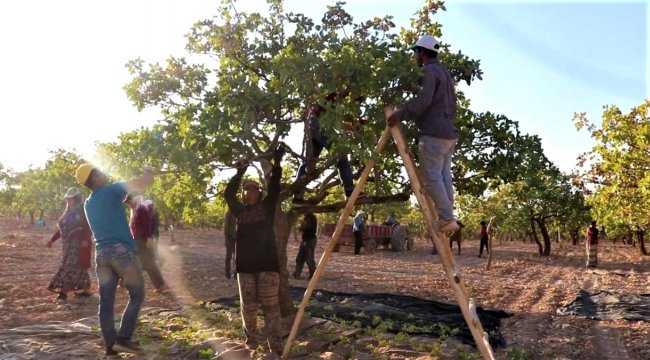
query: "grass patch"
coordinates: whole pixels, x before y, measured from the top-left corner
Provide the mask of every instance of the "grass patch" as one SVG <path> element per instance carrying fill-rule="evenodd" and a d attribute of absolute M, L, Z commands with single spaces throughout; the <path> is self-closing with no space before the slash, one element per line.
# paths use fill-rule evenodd
<path fill-rule="evenodd" d="M 165 317 L 165 313 L 155 317 L 145 317 L 140 319 L 136 332 L 142 345 L 150 345 L 155 337 L 161 339 L 157 349 L 156 359 L 166 359 L 171 357 L 170 351 L 172 347 L 178 348 L 182 351 L 186 351 L 205 342 L 209 338 L 215 336 L 236 340 L 243 340 L 244 338 L 241 322 L 238 315 L 226 310 L 209 311 L 200 303 L 185 312 L 184 316 L 171 314 Z M 211 358 L 215 356 L 213 348 L 199 350 L 199 358 Z"/>
<path fill-rule="evenodd" d="M 198 358 L 201 359 L 210 359 L 215 356 L 215 351 L 211 348 L 207 348 L 209 349 L 204 349 L 199 351 L 198 354 Z"/>
<path fill-rule="evenodd" d="M 508 360 L 530 360 L 530 356 L 527 352 L 519 350 L 515 348 L 512 349 L 506 353 Z"/>

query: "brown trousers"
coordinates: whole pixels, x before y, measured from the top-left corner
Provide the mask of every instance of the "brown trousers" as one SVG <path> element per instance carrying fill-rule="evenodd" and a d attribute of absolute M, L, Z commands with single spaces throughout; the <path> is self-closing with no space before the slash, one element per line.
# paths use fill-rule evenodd
<path fill-rule="evenodd" d="M 264 333 L 270 350 L 281 355 L 283 348 L 281 326 L 281 319 L 278 296 L 279 280 L 279 273 L 275 272 L 260 272 L 258 273 L 237 273 L 239 286 L 241 313 L 243 321 L 243 328 L 246 339 L 246 344 L 248 348 L 255 349 L 259 343 L 259 337 L 257 333 L 257 316 L 258 304 L 261 305 L 264 315 Z"/>

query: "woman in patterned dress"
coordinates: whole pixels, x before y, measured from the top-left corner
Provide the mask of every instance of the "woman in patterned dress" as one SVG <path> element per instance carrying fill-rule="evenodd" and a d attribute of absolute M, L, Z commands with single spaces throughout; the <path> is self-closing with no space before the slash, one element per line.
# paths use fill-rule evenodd
<path fill-rule="evenodd" d="M 67 293 L 79 290 L 83 291 L 76 295 L 84 297 L 90 296 L 89 291 L 91 284 L 88 270 L 91 264 L 92 240 L 92 233 L 88 225 L 83 208 L 83 198 L 79 189 L 70 187 L 64 197 L 67 202 L 66 209 L 59 219 L 57 231 L 46 244 L 49 249 L 57 239 L 62 238 L 63 257 L 58 270 L 48 286 L 48 290 L 59 293 L 58 300 L 63 301 L 67 299 Z"/>

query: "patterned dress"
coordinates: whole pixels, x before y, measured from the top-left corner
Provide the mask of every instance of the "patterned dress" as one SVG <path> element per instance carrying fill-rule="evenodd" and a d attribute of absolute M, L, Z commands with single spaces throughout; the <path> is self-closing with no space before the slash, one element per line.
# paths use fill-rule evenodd
<path fill-rule="evenodd" d="M 59 230 L 52 236 L 51 241 L 62 238 L 63 257 L 58 270 L 50 282 L 48 290 L 55 292 L 60 292 L 65 293 L 81 289 L 89 289 L 91 284 L 88 270 L 90 266 L 90 261 L 92 249 L 91 233 L 84 214 L 82 205 L 68 208 L 59 222 Z"/>

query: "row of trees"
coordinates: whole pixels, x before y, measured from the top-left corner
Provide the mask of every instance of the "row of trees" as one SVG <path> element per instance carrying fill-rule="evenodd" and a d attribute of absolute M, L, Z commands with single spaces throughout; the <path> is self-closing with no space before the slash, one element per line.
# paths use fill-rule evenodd
<path fill-rule="evenodd" d="M 56 218 L 62 211 L 65 205 L 63 196 L 68 188 L 75 185 L 74 175 L 77 167 L 81 160 L 79 156 L 73 152 L 61 149 L 51 152 L 51 156 L 42 168 L 31 168 L 22 172 L 15 172 L 0 165 L 0 211 L 10 216 L 16 216 L 21 219 L 28 218 L 32 225 L 36 219 Z"/>
<path fill-rule="evenodd" d="M 395 30 L 390 16 L 355 23 L 340 3 L 329 7 L 319 24 L 301 14 L 285 13 L 281 0 L 268 0 L 268 14 L 237 12 L 235 1 L 223 3 L 215 19 L 198 22 L 187 36 L 189 56 L 210 55 L 219 61 L 216 68 L 182 58 L 171 58 L 164 64 L 147 64 L 138 58 L 127 65 L 134 78 L 124 89 L 137 108 L 158 107 L 164 117 L 157 125 L 123 134 L 115 142 L 98 145 L 98 164 L 119 178 L 131 177 L 145 165 L 163 170 L 149 193 L 166 223 L 219 228 L 225 208 L 220 196 L 225 182 L 223 173 L 237 161 L 254 161 L 263 180 L 268 177 L 268 150 L 302 132 L 304 140 L 289 153 L 285 168 L 283 199 L 306 187 L 314 211 L 334 213 L 344 205 L 338 179 L 330 169 L 341 154 L 350 154 L 357 178 L 385 124 L 381 112 L 384 105 L 397 105 L 406 101 L 417 87 L 417 68 L 405 48 L 423 32 L 441 36 L 442 26 L 433 20 L 437 12 L 444 9 L 443 1 L 426 1 L 424 7 L 415 13 L 410 29 Z M 471 235 L 481 219 L 491 219 L 503 238 L 529 237 L 538 242 L 541 256 L 551 252 L 550 230 L 564 232 L 576 242 L 584 224 L 592 217 L 607 226 L 609 236 L 643 236 L 650 218 L 648 202 L 648 101 L 624 115 L 617 107 L 606 107 L 600 129 L 582 114 L 575 114 L 576 128 L 589 130 L 597 145 L 580 158 L 579 167 L 573 175 L 562 174 L 545 156 L 538 137 L 519 133 L 518 123 L 500 114 L 474 112 L 469 109 L 470 101 L 459 91 L 459 125 L 461 137 L 453 164 L 460 213 Z M 55 217 L 63 207 L 60 196 L 68 186 L 74 186 L 73 172 L 81 158 L 72 151 L 56 150 L 44 166 L 17 173 L 0 166 L 0 204 L 4 212 L 32 218 Z M 418 209 L 406 201 L 411 193 L 395 149 L 388 148 L 367 186 L 366 208 L 379 220 L 390 211 L 419 226 Z M 307 109 L 316 103 L 328 110 L 319 122 L 328 136 L 338 139 L 332 149 L 317 162 L 308 153 Z M 479 60 L 472 59 L 444 43 L 441 61 L 450 69 L 455 81 L 469 84 L 482 77 Z M 360 118 L 374 118 L 358 132 L 339 132 L 344 118 L 361 126 Z M 307 179 L 292 180 L 299 164 L 307 160 L 310 166 Z M 413 124 L 404 124 L 410 139 L 415 139 Z M 336 102 L 326 100 L 331 93 L 345 94 Z M 283 214 L 294 219 L 295 215 L 285 206 Z"/>
<path fill-rule="evenodd" d="M 290 230 L 299 214 L 284 201 L 303 188 L 310 203 L 309 210 L 334 214 L 345 205 L 338 178 L 332 170 L 340 155 L 349 154 L 356 179 L 369 158 L 378 156 L 371 151 L 385 127 L 383 106 L 398 106 L 411 98 L 418 88 L 419 69 L 406 48 L 423 33 L 442 36 L 442 26 L 433 19 L 444 7 L 443 1 L 427 0 L 411 21 L 410 28 L 396 29 L 390 15 L 356 22 L 340 2 L 329 7 L 319 22 L 302 15 L 284 11 L 282 0 L 267 0 L 267 13 L 247 13 L 237 10 L 236 1 L 223 1 L 214 18 L 198 22 L 187 35 L 188 58 L 171 58 L 164 63 L 148 64 L 140 58 L 126 64 L 132 78 L 124 90 L 138 110 L 151 107 L 158 109 L 163 117 L 156 125 L 120 135 L 117 141 L 99 145 L 97 158 L 104 169 L 122 179 L 136 174 L 145 164 L 161 170 L 148 195 L 155 200 L 164 222 L 194 226 L 219 226 L 225 207 L 220 196 L 227 171 L 240 161 L 251 163 L 262 181 L 268 181 L 271 149 L 283 142 L 288 148 L 281 194 L 282 210 L 276 212 L 276 235 L 281 263 L 286 265 L 286 246 Z M 457 90 L 459 103 L 457 123 L 461 132 L 453 167 L 460 214 L 472 232 L 480 219 L 492 220 L 502 237 L 530 236 L 538 243 L 540 256 L 551 254 L 551 228 L 571 234 L 574 241 L 592 215 L 613 230 L 644 231 L 648 224 L 648 170 L 648 102 L 626 114 L 614 107 L 606 108 L 601 130 L 580 115 L 575 116 L 578 127 L 587 126 L 598 145 L 583 157 L 583 170 L 570 176 L 562 173 L 545 157 L 539 137 L 520 133 L 518 123 L 501 114 L 473 112 L 465 95 Z M 73 183 L 72 175 L 80 157 L 71 152 L 57 151 L 43 169 L 34 169 L 18 174 L 1 171 L 3 208 L 33 216 L 53 215 L 61 208 L 60 194 Z M 411 190 L 396 149 L 389 147 L 381 157 L 360 203 L 381 218 L 391 211 L 419 227 L 418 209 L 408 202 Z M 481 78 L 480 62 L 445 43 L 439 59 L 449 69 L 455 82 L 469 84 Z M 308 109 L 316 104 L 326 109 L 319 122 L 326 136 L 336 140 L 329 152 L 316 161 L 309 150 Z M 417 154 L 414 124 L 406 122 L 405 129 L 413 153 Z M 306 161 L 309 169 L 305 178 L 293 179 L 299 165 Z M 287 271 L 284 265 L 281 288 L 286 290 Z M 341 131 L 344 121 L 359 131 Z"/>

